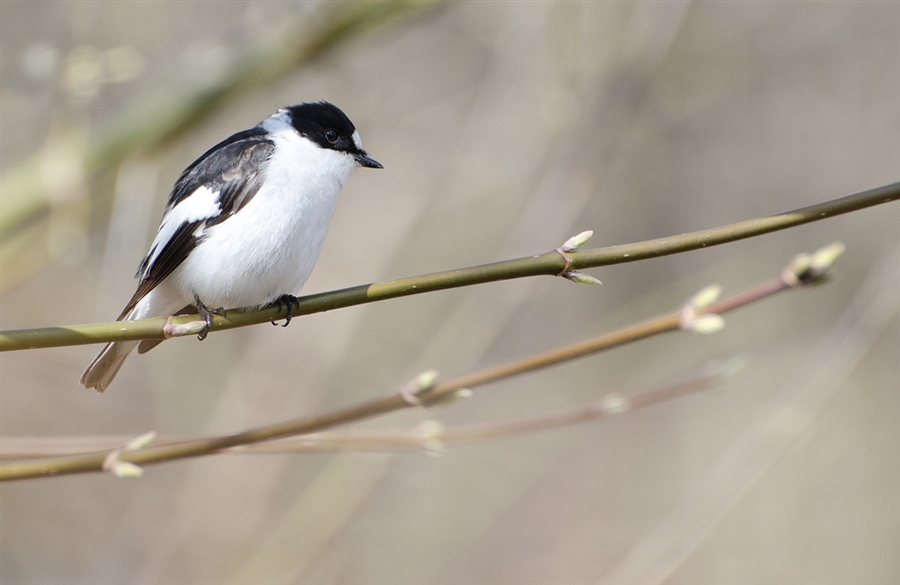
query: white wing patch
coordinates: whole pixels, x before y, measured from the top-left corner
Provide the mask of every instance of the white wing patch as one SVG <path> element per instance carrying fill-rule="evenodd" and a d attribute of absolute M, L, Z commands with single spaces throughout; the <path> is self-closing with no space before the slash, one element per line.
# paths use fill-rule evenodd
<path fill-rule="evenodd" d="M 205 186 L 201 186 L 180 202 L 166 214 L 152 245 L 150 257 L 146 264 L 145 273 L 152 265 L 180 226 L 184 224 L 217 216 L 221 211 L 219 200 L 219 191 L 213 191 Z"/>

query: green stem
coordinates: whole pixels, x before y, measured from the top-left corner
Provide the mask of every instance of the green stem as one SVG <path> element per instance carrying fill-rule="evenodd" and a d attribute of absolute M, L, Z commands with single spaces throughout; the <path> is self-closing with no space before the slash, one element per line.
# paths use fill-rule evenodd
<path fill-rule="evenodd" d="M 301 297 L 292 314 L 298 316 L 411 295 L 496 281 L 542 275 L 557 275 L 565 269 L 584 269 L 657 257 L 723 244 L 780 230 L 897 200 L 900 196 L 900 182 L 772 216 L 750 220 L 718 228 L 631 244 L 569 253 L 570 267 L 559 252 L 555 251 L 535 256 L 348 288 Z M 165 318 L 159 317 L 138 321 L 92 324 L 5 331 L 0 332 L 0 351 L 32 349 L 143 339 L 165 339 Z M 257 311 L 229 311 L 227 317 L 215 316 L 212 331 L 257 324 L 283 318 L 287 310 L 270 306 Z M 172 319 L 175 324 L 184 324 L 199 319 L 195 314 Z"/>

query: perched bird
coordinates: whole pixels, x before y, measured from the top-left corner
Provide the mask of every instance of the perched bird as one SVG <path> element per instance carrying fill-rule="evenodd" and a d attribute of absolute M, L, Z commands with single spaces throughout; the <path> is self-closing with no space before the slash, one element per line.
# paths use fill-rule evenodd
<path fill-rule="evenodd" d="M 306 281 L 319 257 L 339 192 L 356 167 L 383 168 L 363 150 L 359 134 L 344 112 L 326 101 L 285 107 L 253 128 L 234 134 L 210 149 L 183 171 L 173 187 L 156 237 L 138 269 L 139 286 L 117 320 L 135 320 L 158 316 L 170 316 L 195 308 L 206 322 L 206 330 L 198 336 L 203 340 L 212 322 L 212 314 L 236 307 L 257 307 L 279 300 L 287 302 L 289 322 L 292 297 Z M 108 343 L 83 373 L 80 384 L 101 392 L 108 387 L 130 352 L 139 346 L 139 354 L 149 350 L 160 341 L 128 341 Z"/>

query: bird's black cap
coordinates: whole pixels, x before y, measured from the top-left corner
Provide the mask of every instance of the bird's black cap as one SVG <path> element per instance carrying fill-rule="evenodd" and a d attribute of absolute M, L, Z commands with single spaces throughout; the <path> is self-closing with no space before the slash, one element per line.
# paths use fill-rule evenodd
<path fill-rule="evenodd" d="M 355 127 L 348 117 L 337 107 L 330 103 L 323 101 L 322 102 L 304 103 L 285 108 L 291 114 L 291 124 L 299 133 L 324 148 L 351 154 L 360 165 L 371 168 L 384 168 L 381 164 L 368 156 L 359 143 Z"/>

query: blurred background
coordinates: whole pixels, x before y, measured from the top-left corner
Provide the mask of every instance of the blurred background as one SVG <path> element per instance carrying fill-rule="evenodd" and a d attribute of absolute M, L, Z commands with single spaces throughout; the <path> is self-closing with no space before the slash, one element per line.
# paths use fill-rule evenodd
<path fill-rule="evenodd" d="M 488 387 L 447 408 L 399 413 L 355 426 L 364 429 L 408 429 L 430 418 L 446 426 L 509 421 L 584 406 L 614 391 L 632 395 L 693 372 L 710 361 L 742 356 L 748 367 L 718 389 L 593 423 L 516 438 L 452 447 L 434 457 L 412 452 L 216 456 L 149 467 L 139 481 L 96 474 L 10 483 L 0 487 L 0 579 L 4 583 L 792 583 L 896 583 L 900 578 L 900 255 L 900 206 L 890 204 L 782 232 L 696 252 L 591 271 L 604 286 L 580 286 L 559 278 L 533 278 L 429 294 L 304 317 L 285 329 L 265 325 L 168 342 L 147 355 L 132 357 L 104 396 L 84 390 L 77 381 L 98 346 L 3 353 L 0 357 L 0 423 L 3 437 L 220 434 L 349 405 L 394 392 L 424 369 L 453 376 L 576 341 L 670 310 L 707 283 L 720 282 L 729 294 L 776 275 L 792 256 L 841 239 L 848 249 L 829 285 L 778 297 L 728 316 L 725 330 L 713 336 L 672 334 Z M 570 3 L 81 2 L 0 4 L 0 170 L 2 174 L 2 329 L 110 321 L 137 286 L 131 277 L 154 235 L 169 189 L 181 170 L 214 143 L 289 104 L 326 98 L 347 112 L 384 171 L 357 172 L 344 191 L 322 256 L 303 292 L 309 293 L 546 252 L 582 230 L 595 230 L 589 247 L 630 243 L 768 215 L 897 181 L 900 176 L 900 3 Z"/>

